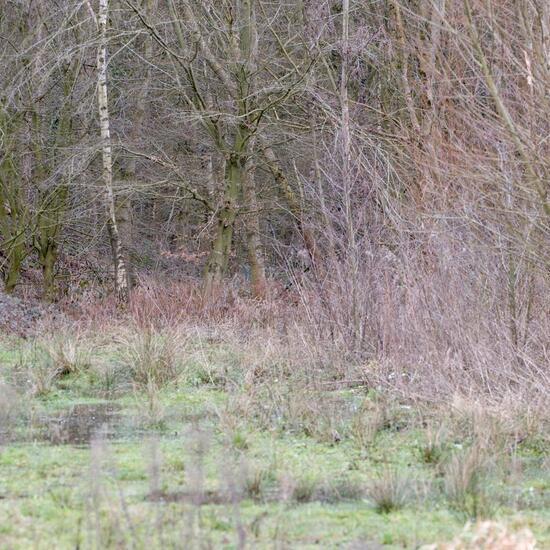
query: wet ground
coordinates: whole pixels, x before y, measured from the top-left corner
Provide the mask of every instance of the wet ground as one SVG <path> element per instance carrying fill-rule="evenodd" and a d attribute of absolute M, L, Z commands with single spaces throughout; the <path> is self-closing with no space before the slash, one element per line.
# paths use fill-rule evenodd
<path fill-rule="evenodd" d="M 408 548 L 439 540 L 450 540 L 462 529 L 464 520 L 450 505 L 437 482 L 438 467 L 424 462 L 418 451 L 425 437 L 414 428 L 383 428 L 366 453 L 348 440 L 321 442 L 299 433 L 267 433 L 242 424 L 232 428 L 220 423 L 224 419 L 218 390 L 189 387 L 163 394 L 163 423 L 152 423 L 144 404 L 145 397 L 118 401 L 72 402 L 55 397 L 32 403 L 24 401 L 8 415 L 10 440 L 0 446 L 0 549 L 100 547 L 105 548 L 146 547 L 150 548 L 187 547 L 234 548 L 235 533 L 240 533 L 253 548 L 304 548 L 323 547 L 362 548 Z M 493 476 L 483 481 L 496 499 L 503 520 L 522 526 L 529 525 L 544 546 L 550 539 L 548 528 L 547 474 L 542 471 L 543 454 L 527 453 L 518 456 L 524 472 L 513 487 L 504 486 Z M 390 456 L 395 483 L 407 483 L 407 503 L 390 513 L 379 513 L 368 489 L 387 460 Z M 193 542 L 182 547 L 181 536 Z M 158 535 L 158 541 L 151 539 L 151 533 Z"/>
<path fill-rule="evenodd" d="M 99 437 L 109 439 L 116 437 L 120 431 L 121 423 L 120 407 L 113 403 L 89 404 L 74 405 L 54 415 L 46 416 L 39 419 L 36 436 L 53 444 L 88 445 L 93 438 Z"/>
<path fill-rule="evenodd" d="M 32 414 L 16 423 L 13 419 L 5 418 L 0 419 L 0 443 L 15 443 L 43 442 L 55 445 L 69 445 L 84 446 L 89 445 L 94 438 L 113 439 L 132 431 L 131 426 L 132 419 L 121 414 L 121 407 L 114 403 L 80 404 L 72 405 L 54 412 L 44 411 Z"/>
<path fill-rule="evenodd" d="M 91 404 L 74 404 L 55 411 L 41 411 L 30 416 L 19 422 L 5 422 L 0 417 L 0 443 L 6 444 L 40 442 L 58 445 L 88 446 L 95 438 L 108 440 L 140 438 L 150 431 L 151 427 L 145 419 L 137 413 L 130 413 L 117 403 L 111 402 L 102 402 Z M 210 415 L 204 413 L 194 414 L 180 414 L 174 415 L 166 414 L 164 419 L 167 424 L 173 421 L 179 426 L 196 426 Z M 178 437 L 180 430 L 162 430 L 163 437 Z"/>

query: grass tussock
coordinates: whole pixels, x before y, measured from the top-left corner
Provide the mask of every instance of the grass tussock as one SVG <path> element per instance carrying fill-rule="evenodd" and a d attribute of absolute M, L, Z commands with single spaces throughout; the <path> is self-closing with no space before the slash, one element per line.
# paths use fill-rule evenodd
<path fill-rule="evenodd" d="M 361 449 L 365 449 L 371 446 L 375 441 L 377 436 L 388 424 L 388 415 L 387 404 L 385 401 L 377 399 L 372 400 L 367 398 L 363 400 L 356 413 L 354 414 L 351 425 L 351 435 L 355 444 Z"/>
<path fill-rule="evenodd" d="M 378 513 L 385 514 L 401 509 L 406 505 L 410 497 L 410 480 L 400 472 L 396 467 L 386 466 L 380 474 L 374 479 L 370 483 L 367 487 L 367 495 Z"/>
<path fill-rule="evenodd" d="M 447 429 L 443 423 L 438 426 L 429 425 L 426 429 L 424 442 L 419 447 L 419 454 L 422 462 L 431 465 L 438 465 L 444 457 L 449 445 Z"/>
<path fill-rule="evenodd" d="M 60 379 L 69 376 L 77 376 L 89 373 L 92 368 L 94 355 L 93 340 L 89 335 L 66 330 L 59 334 L 41 338 L 21 347 L 15 361 L 13 370 L 15 377 L 21 380 L 25 386 L 25 390 L 30 396 L 41 397 L 49 395 L 55 388 Z"/>
<path fill-rule="evenodd" d="M 82 334 L 74 333 L 63 333 L 58 335 L 54 335 L 44 339 L 39 345 L 40 349 L 49 360 L 53 368 L 59 376 L 81 373 L 90 368 L 93 352 L 89 344 L 90 340 Z"/>
<path fill-rule="evenodd" d="M 150 327 L 144 329 L 128 330 L 118 338 L 118 357 L 120 365 L 129 373 L 133 381 L 141 388 L 155 387 L 159 388 L 176 379 L 178 375 L 179 355 L 182 349 L 181 337 L 177 332 L 169 330 L 157 330 Z"/>
<path fill-rule="evenodd" d="M 51 393 L 60 374 L 59 370 L 53 362 L 50 356 L 44 353 L 41 347 L 34 345 L 21 351 L 18 361 L 17 370 L 25 377 L 26 383 L 26 388 L 29 395 L 36 397 L 45 397 Z"/>
<path fill-rule="evenodd" d="M 444 468 L 444 489 L 445 495 L 451 507 L 467 517 L 476 519 L 490 517 L 494 511 L 488 491 L 488 479 L 489 459 L 482 445 L 477 442 L 470 446 L 453 453 Z"/>

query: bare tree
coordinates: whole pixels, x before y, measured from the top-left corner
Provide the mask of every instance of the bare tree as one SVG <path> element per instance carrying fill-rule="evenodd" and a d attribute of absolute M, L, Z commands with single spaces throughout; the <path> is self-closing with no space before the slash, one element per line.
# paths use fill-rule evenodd
<path fill-rule="evenodd" d="M 124 304 L 128 302 L 130 297 L 129 280 L 121 238 L 119 232 L 115 199 L 113 188 L 113 165 L 108 96 L 108 87 L 107 32 L 109 8 L 108 0 L 99 0 L 99 9 L 97 19 L 99 35 L 99 44 L 97 56 L 97 92 L 101 138 L 103 175 L 103 181 L 105 188 L 105 202 L 108 214 L 108 227 L 113 258 L 115 289 L 116 298 L 119 304 Z"/>

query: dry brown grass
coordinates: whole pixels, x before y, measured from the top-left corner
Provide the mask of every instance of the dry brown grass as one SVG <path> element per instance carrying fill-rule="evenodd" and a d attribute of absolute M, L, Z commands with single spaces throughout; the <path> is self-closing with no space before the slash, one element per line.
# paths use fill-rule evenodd
<path fill-rule="evenodd" d="M 492 503 L 487 493 L 486 480 L 489 460 L 485 449 L 475 441 L 471 446 L 453 453 L 444 468 L 444 489 L 445 495 L 451 507 L 464 514 L 469 518 L 481 518 L 490 516 L 492 512 Z"/>
<path fill-rule="evenodd" d="M 448 446 L 448 438 L 447 429 L 444 423 L 442 423 L 438 426 L 428 425 L 425 432 L 425 442 L 421 445 L 419 450 L 421 459 L 424 463 L 429 464 L 436 465 L 440 463 Z"/>
<path fill-rule="evenodd" d="M 430 243 L 430 265 L 417 256 L 418 250 L 405 248 L 399 252 L 405 269 L 397 272 L 397 258 L 378 251 L 363 260 L 357 276 L 364 284 L 356 298 L 360 323 L 353 328 L 349 297 L 343 299 L 347 292 L 342 270 L 332 270 L 329 263 L 318 271 L 304 275 L 287 291 L 274 284 L 268 299 L 260 302 L 245 295 L 237 285 L 229 282 L 224 293 L 206 304 L 201 298 L 199 282 L 194 280 L 173 281 L 150 276 L 141 278 L 133 293 L 132 303 L 126 312 L 117 312 L 103 299 L 84 303 L 76 323 L 80 330 L 105 331 L 133 326 L 142 330 L 183 332 L 192 327 L 192 339 L 204 341 L 206 348 L 216 339 L 238 350 L 242 371 L 250 388 L 266 380 L 281 381 L 298 374 L 309 388 L 347 387 L 357 385 L 387 389 L 392 396 L 437 404 L 446 403 L 459 394 L 467 401 L 474 394 L 480 404 L 506 402 L 520 409 L 525 405 L 532 409 L 528 415 L 515 411 L 527 421 L 535 404 L 543 410 L 550 381 L 545 374 L 548 356 L 542 335 L 548 327 L 543 318 L 532 320 L 533 333 L 519 363 L 510 346 L 504 312 L 495 313 L 503 302 L 498 290 L 488 285 L 488 276 L 501 277 L 494 270 L 495 257 L 487 251 L 478 269 L 493 270 L 483 274 L 467 275 L 461 267 L 472 260 L 450 237 Z M 204 377 L 218 379 L 217 364 L 205 364 Z M 492 292 L 484 310 L 479 303 L 479 293 L 487 292 L 488 287 Z M 221 373 L 223 384 L 234 382 Z M 65 349 L 64 354 L 69 357 L 73 351 Z M 525 425 L 520 431 L 530 431 Z"/>
<path fill-rule="evenodd" d="M 452 542 L 434 544 L 425 546 L 420 550 L 536 550 L 537 546 L 536 540 L 531 531 L 526 528 L 515 532 L 506 526 L 496 522 L 490 521 L 483 521 L 473 524 L 467 524 L 462 534 L 454 539 Z"/>
<path fill-rule="evenodd" d="M 142 329 L 138 328 L 126 330 L 117 336 L 117 352 L 122 367 L 128 371 L 137 385 L 146 388 L 153 386 L 159 388 L 176 378 L 178 374 L 178 365 L 179 355 L 183 349 L 181 336 L 178 332 L 167 329 L 160 331 L 149 327 Z"/>
<path fill-rule="evenodd" d="M 50 359 L 53 367 L 57 372 L 59 376 L 81 372 L 90 367 L 93 349 L 89 346 L 92 340 L 86 335 L 80 333 L 67 330 L 57 334 L 52 335 L 43 339 L 38 345 Z"/>
<path fill-rule="evenodd" d="M 378 399 L 376 400 L 364 399 L 361 405 L 353 417 L 351 425 L 351 435 L 356 445 L 361 449 L 365 449 L 373 444 L 378 434 L 386 425 L 388 421 L 388 413 L 386 401 Z"/>

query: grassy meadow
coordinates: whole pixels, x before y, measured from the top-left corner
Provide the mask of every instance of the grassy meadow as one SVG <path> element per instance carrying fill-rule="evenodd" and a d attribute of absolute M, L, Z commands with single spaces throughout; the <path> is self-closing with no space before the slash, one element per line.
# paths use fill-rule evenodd
<path fill-rule="evenodd" d="M 3 338 L 0 344 L 0 549 L 146 548 L 365 548 L 550 548 L 550 445 L 544 417 L 535 411 L 525 414 L 501 403 L 493 407 L 457 394 L 444 405 L 402 398 L 365 383 L 344 384 L 307 367 L 307 359 L 274 337 L 260 339 L 231 330 L 116 328 L 100 333 L 65 329 L 54 336 L 33 339 Z"/>

